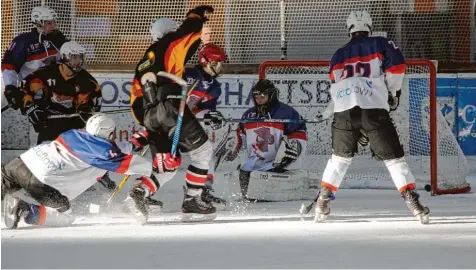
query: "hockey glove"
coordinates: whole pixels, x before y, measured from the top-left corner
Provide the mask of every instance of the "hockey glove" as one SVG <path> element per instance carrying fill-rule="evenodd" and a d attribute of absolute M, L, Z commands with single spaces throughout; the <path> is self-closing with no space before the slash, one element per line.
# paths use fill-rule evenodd
<path fill-rule="evenodd" d="M 144 131 L 138 132 L 133 134 L 130 141 L 132 143 L 133 147 L 133 152 L 137 152 L 142 151 L 143 147 L 149 144 L 148 137 L 148 133 L 145 129 Z"/>
<path fill-rule="evenodd" d="M 290 140 L 286 137 L 284 137 L 282 141 L 274 162 L 273 165 L 276 169 L 284 169 L 288 167 L 289 165 L 297 160 L 302 151 L 302 147 L 299 141 L 295 139 Z"/>
<path fill-rule="evenodd" d="M 24 95 L 24 93 L 19 89 L 13 85 L 6 85 L 4 90 L 4 94 L 7 101 L 10 107 L 11 108 L 15 110 L 19 109 L 21 106 Z"/>
<path fill-rule="evenodd" d="M 224 116 L 218 111 L 210 111 L 204 115 L 204 121 L 205 125 L 209 125 L 214 131 L 223 127 L 225 123 L 224 120 Z"/>
<path fill-rule="evenodd" d="M 362 146 L 364 147 L 368 145 L 369 141 L 368 135 L 367 134 L 365 130 L 361 129 L 360 128 L 360 133 L 358 139 L 358 143 Z"/>
<path fill-rule="evenodd" d="M 180 167 L 181 163 L 181 157 L 177 157 L 175 158 L 169 153 L 157 153 L 153 161 L 153 170 L 157 173 L 173 172 L 177 170 Z"/>
<path fill-rule="evenodd" d="M 396 91 L 396 96 L 394 97 L 389 91 L 388 94 L 388 102 L 390 109 L 390 111 L 394 111 L 398 108 L 399 104 L 399 100 L 401 95 L 401 90 L 397 90 L 399 91 Z"/>
<path fill-rule="evenodd" d="M 42 109 L 37 105 L 31 102 L 26 105 L 24 109 L 24 113 L 28 118 L 30 123 L 32 124 L 36 131 L 46 126 L 47 120 L 47 112 Z"/>
<path fill-rule="evenodd" d="M 202 6 L 197 6 L 195 9 L 191 10 L 187 13 L 187 17 L 192 13 L 197 15 L 204 20 L 202 21 L 204 22 L 208 21 L 208 19 L 207 14 L 215 12 L 212 6 L 208 5 L 200 5 Z"/>
<path fill-rule="evenodd" d="M 242 138 L 240 132 L 239 128 L 235 134 L 235 137 L 227 142 L 227 145 L 225 146 L 228 152 L 225 156 L 224 159 L 226 161 L 234 161 L 237 157 L 242 145 Z"/>

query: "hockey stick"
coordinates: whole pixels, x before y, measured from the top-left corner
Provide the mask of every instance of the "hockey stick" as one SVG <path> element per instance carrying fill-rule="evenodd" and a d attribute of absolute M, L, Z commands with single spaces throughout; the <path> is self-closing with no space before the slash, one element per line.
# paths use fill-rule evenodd
<path fill-rule="evenodd" d="M 216 171 L 218 167 L 221 162 L 223 157 L 226 152 L 225 146 L 229 140 L 228 139 L 229 134 L 233 131 L 235 131 L 235 129 L 232 129 L 231 124 L 228 124 L 228 129 L 222 140 L 218 145 L 215 150 L 213 154 L 214 164 L 214 171 Z"/>
<path fill-rule="evenodd" d="M 7 105 L 1 109 L 1 111 L 2 113 L 10 108 L 10 105 Z"/>
<path fill-rule="evenodd" d="M 315 120 L 310 120 L 302 119 L 304 120 L 288 119 L 233 119 L 229 118 L 231 119 L 224 119 L 225 122 L 234 123 L 258 123 L 262 122 L 269 123 L 281 123 L 285 124 L 289 123 L 291 124 L 312 123 L 320 123 L 325 121 L 329 119 L 325 118 L 327 119 Z"/>
<path fill-rule="evenodd" d="M 303 203 L 301 206 L 300 211 L 299 209 L 300 214 L 303 214 L 304 215 L 309 213 L 314 205 L 316 203 L 319 196 L 318 194 L 315 199 L 308 205 L 307 206 Z"/>
<path fill-rule="evenodd" d="M 51 119 L 61 119 L 68 118 L 81 117 L 81 114 L 77 113 L 72 113 L 74 114 L 64 114 L 54 115 L 50 115 L 46 118 Z M 115 110 L 109 111 L 95 112 L 91 113 L 92 115 L 100 113 L 107 114 L 112 114 L 128 112 L 132 111 L 129 109 L 123 109 L 121 110 Z"/>
<path fill-rule="evenodd" d="M 169 96 L 166 98 L 176 98 L 180 97 L 180 102 L 178 116 L 175 129 L 174 131 L 173 140 L 171 151 L 172 156 L 176 158 L 176 154 L 178 146 L 179 138 L 181 130 L 184 112 L 185 110 L 186 100 L 188 91 L 187 82 L 181 78 L 173 74 L 162 71 L 160 71 L 156 74 L 159 76 L 165 77 L 169 79 L 174 81 L 181 86 L 182 90 L 180 96 Z M 190 89 L 194 88 L 198 82 L 198 79 L 191 85 Z"/>
<path fill-rule="evenodd" d="M 109 207 L 112 201 L 122 189 L 123 187 L 130 177 L 130 175 L 125 175 L 119 184 L 116 188 L 116 190 L 112 193 L 110 197 L 107 201 L 104 207 L 105 210 Z M 140 153 L 140 156 L 144 156 L 148 149 L 149 149 L 149 145 L 146 145 Z"/>

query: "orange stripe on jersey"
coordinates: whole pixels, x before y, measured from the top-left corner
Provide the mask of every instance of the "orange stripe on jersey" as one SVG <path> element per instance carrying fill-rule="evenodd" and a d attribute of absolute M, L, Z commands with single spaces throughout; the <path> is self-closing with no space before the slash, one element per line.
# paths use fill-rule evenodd
<path fill-rule="evenodd" d="M 390 67 L 385 70 L 385 72 L 389 72 L 393 74 L 404 74 L 406 70 L 406 64 L 401 64 L 397 65 Z"/>
<path fill-rule="evenodd" d="M 336 187 L 333 185 L 323 181 L 321 181 L 321 187 L 327 187 L 333 191 L 334 192 L 338 190 L 338 187 Z"/>
<path fill-rule="evenodd" d="M 26 61 L 39 60 L 47 57 L 54 56 L 59 52 L 55 49 L 49 49 L 47 52 L 43 52 L 38 54 L 28 56 Z"/>
<path fill-rule="evenodd" d="M 280 130 L 284 130 L 284 124 L 280 123 L 262 122 L 259 122 L 255 123 L 246 123 L 244 124 L 245 130 L 249 129 L 253 129 L 263 127 L 268 127 L 275 128 Z"/>
<path fill-rule="evenodd" d="M 140 83 L 135 77 L 132 82 L 131 97 L 131 106 L 133 102 L 133 100 L 135 98 L 143 96 L 143 91 Z"/>
<path fill-rule="evenodd" d="M 128 169 L 133 157 L 133 155 L 125 155 L 124 158 L 125 159 L 121 162 L 119 167 L 115 172 L 120 174 L 124 174 Z"/>
<path fill-rule="evenodd" d="M 189 50 L 191 45 L 200 38 L 200 33 L 192 33 L 185 36 L 171 43 L 167 49 L 164 57 L 164 61 L 165 71 L 176 75 L 182 77 L 184 71 L 185 59 Z"/>
<path fill-rule="evenodd" d="M 307 141 L 307 136 L 306 132 L 298 131 L 292 133 L 288 135 L 287 134 L 288 139 L 299 139 Z"/>
<path fill-rule="evenodd" d="M 62 145 L 62 146 L 66 148 L 66 150 L 72 154 L 72 155 L 76 156 L 76 153 L 75 155 L 69 146 L 68 146 L 61 136 L 60 136 L 56 139 L 56 143 L 57 142 Z"/>
<path fill-rule="evenodd" d="M 331 71 L 331 72 L 336 69 L 342 69 L 345 65 L 360 62 L 369 62 L 374 59 L 378 58 L 380 61 L 384 58 L 383 57 L 380 53 L 376 53 L 366 56 L 359 56 L 351 58 L 346 59 L 344 63 L 341 63 L 334 65 Z"/>
<path fill-rule="evenodd" d="M 1 69 L 2 71 L 7 70 L 16 70 L 16 66 L 12 64 L 1 64 Z"/>
<path fill-rule="evenodd" d="M 80 93 L 77 98 L 77 105 L 75 106 L 79 107 L 81 105 L 87 104 L 89 100 L 89 97 L 90 93 Z M 72 96 L 71 98 L 73 98 Z"/>

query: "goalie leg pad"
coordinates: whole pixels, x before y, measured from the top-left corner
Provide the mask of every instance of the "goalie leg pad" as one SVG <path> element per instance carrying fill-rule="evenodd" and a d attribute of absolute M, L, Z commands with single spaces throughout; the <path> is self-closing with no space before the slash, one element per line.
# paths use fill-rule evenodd
<path fill-rule="evenodd" d="M 301 200 L 306 198 L 305 192 L 309 190 L 309 176 L 307 172 L 299 170 L 292 170 L 284 172 L 256 171 L 251 172 L 248 188 L 246 196 L 251 200 L 266 201 L 282 201 Z"/>
<path fill-rule="evenodd" d="M 346 173 L 346 172 L 352 161 L 352 158 L 347 157 L 343 157 L 332 155 L 328 162 L 323 174 L 322 183 L 321 181 L 321 186 L 329 187 L 333 191 L 337 191 Z"/>
<path fill-rule="evenodd" d="M 384 162 L 391 176 L 398 191 L 401 192 L 407 188 L 414 189 L 415 187 L 415 179 L 409 167 L 404 158 L 397 158 L 399 159 L 385 160 Z"/>

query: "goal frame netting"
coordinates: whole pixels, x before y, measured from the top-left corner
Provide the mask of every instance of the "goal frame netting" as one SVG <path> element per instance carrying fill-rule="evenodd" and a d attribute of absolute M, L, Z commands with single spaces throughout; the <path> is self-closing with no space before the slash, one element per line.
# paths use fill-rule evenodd
<path fill-rule="evenodd" d="M 456 194 L 469 192 L 471 189 L 469 184 L 465 186 L 446 189 L 444 188 L 440 188 L 438 180 L 438 135 L 437 114 L 436 81 L 437 69 L 435 63 L 429 60 L 423 59 L 413 59 L 411 60 L 406 60 L 407 66 L 421 66 L 429 70 L 427 75 L 429 81 L 428 85 L 429 89 L 429 118 L 430 122 L 429 126 L 430 154 L 430 173 L 431 195 Z M 275 61 L 266 61 L 261 63 L 259 67 L 259 79 L 267 79 L 267 70 L 271 68 L 286 67 L 329 67 L 330 61 L 302 61 L 280 60 Z M 314 138 L 309 138 L 307 139 L 311 140 Z"/>

